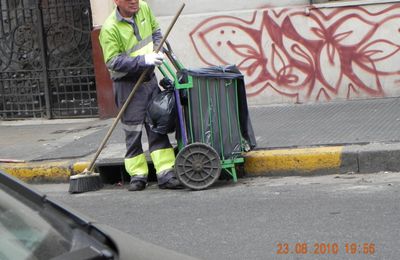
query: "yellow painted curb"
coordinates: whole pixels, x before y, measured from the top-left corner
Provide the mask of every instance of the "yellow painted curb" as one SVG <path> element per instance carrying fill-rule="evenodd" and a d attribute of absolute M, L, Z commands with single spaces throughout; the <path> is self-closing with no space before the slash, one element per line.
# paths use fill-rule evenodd
<path fill-rule="evenodd" d="M 72 173 L 75 174 L 81 173 L 86 169 L 88 168 L 90 163 L 88 162 L 76 162 L 78 163 L 74 163 L 72 167 Z"/>
<path fill-rule="evenodd" d="M 307 173 L 318 170 L 339 168 L 341 164 L 341 156 L 343 148 L 342 146 L 337 146 L 333 147 L 306 148 L 298 149 L 286 149 L 272 150 L 252 151 L 245 154 L 245 173 L 259 175 L 270 172 L 292 172 L 294 171 Z"/>
<path fill-rule="evenodd" d="M 45 163 L 41 162 L 34 162 L 30 163 L 8 163 L 0 164 L 0 169 L 9 174 L 14 176 L 19 179 L 23 181 L 29 182 L 40 181 L 52 181 L 54 182 L 67 181 L 71 173 L 70 162 L 49 162 Z"/>
<path fill-rule="evenodd" d="M 87 169 L 90 163 L 88 162 L 77 162 L 73 163 L 70 161 L 64 161 L 60 162 L 39 162 L 17 163 L 0 163 L 0 169 L 8 174 L 13 176 L 23 181 L 28 182 L 38 182 L 42 181 L 49 182 L 64 182 L 68 181 L 70 176 L 75 174 L 82 173 L 86 169 Z"/>

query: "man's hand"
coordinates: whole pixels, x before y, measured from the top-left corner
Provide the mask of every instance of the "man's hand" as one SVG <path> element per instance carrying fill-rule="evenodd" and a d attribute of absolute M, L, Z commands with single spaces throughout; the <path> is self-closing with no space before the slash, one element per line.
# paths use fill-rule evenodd
<path fill-rule="evenodd" d="M 146 65 L 152 66 L 156 66 L 161 65 L 164 59 L 164 56 L 162 52 L 157 53 L 154 52 L 149 54 L 144 55 Z"/>

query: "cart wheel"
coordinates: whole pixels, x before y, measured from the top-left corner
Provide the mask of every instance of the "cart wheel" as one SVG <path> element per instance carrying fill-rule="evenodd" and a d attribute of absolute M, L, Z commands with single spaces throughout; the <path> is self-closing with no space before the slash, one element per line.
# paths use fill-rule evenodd
<path fill-rule="evenodd" d="M 175 167 L 176 174 L 178 179 L 187 187 L 195 190 L 199 190 L 204 189 L 208 187 L 214 183 L 219 177 L 221 172 L 221 165 L 219 156 L 217 152 L 211 147 L 205 144 L 201 143 L 193 143 L 184 147 L 178 154 L 176 158 Z"/>

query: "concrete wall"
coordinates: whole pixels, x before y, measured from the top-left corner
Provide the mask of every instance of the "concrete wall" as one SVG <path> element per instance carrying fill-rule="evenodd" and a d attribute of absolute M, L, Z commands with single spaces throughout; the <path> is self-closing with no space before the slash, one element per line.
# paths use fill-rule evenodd
<path fill-rule="evenodd" d="M 173 29 L 169 38 L 175 52 L 185 67 L 200 67 L 227 64 L 237 64 L 246 78 L 246 86 L 250 104 L 267 104 L 324 102 L 334 100 L 400 96 L 400 1 L 375 1 L 371 0 L 328 3 L 310 6 L 308 1 L 268 1 L 264 4 L 254 0 L 242 1 L 218 1 L 205 0 L 201 1 L 188 1 L 182 15 Z M 166 29 L 180 5 L 181 1 L 163 0 L 147 0 L 160 21 L 162 29 Z"/>
<path fill-rule="evenodd" d="M 96 26 L 102 25 L 105 20 L 108 16 L 112 10 L 114 6 L 114 4 L 113 0 L 90 0 L 91 4 L 92 13 L 93 25 Z"/>
<path fill-rule="evenodd" d="M 159 0 L 146 0 L 153 10 L 156 16 L 173 16 L 182 4 L 185 3 L 184 14 L 189 15 L 195 15 L 199 14 L 202 15 L 216 13 L 220 12 L 227 13 L 239 10 L 243 11 L 246 10 L 252 10 L 262 8 L 284 6 L 289 7 L 287 6 L 305 5 L 311 2 L 308 0 L 270 0 L 266 1 L 254 0 L 247 0 L 243 1 L 233 0 L 225 0 L 221 1 L 209 0 L 191 0 L 187 1 Z"/>
<path fill-rule="evenodd" d="M 308 0 L 274 0 L 264 1 L 264 5 L 260 0 L 248 0 L 244 1 L 226 0 L 222 1 L 208 0 L 176 1 L 177 0 L 144 0 L 151 6 L 154 13 L 157 17 L 168 16 L 173 16 L 183 3 L 185 4 L 184 14 L 189 15 L 222 12 L 228 12 L 238 10 L 253 10 L 262 7 L 268 7 L 304 5 L 311 2 Z M 94 25 L 101 25 L 112 9 L 114 7 L 113 0 L 91 0 L 93 20 Z"/>

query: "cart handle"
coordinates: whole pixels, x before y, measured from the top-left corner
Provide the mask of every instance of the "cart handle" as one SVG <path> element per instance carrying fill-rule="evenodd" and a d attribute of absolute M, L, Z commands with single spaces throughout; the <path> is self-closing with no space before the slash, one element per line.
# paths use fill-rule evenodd
<path fill-rule="evenodd" d="M 163 51 L 166 55 L 169 60 L 176 70 L 176 71 L 180 71 L 180 70 L 184 69 L 184 67 L 178 60 L 171 47 L 170 43 L 167 41 L 165 41 L 165 45 L 168 47 L 163 47 Z"/>

